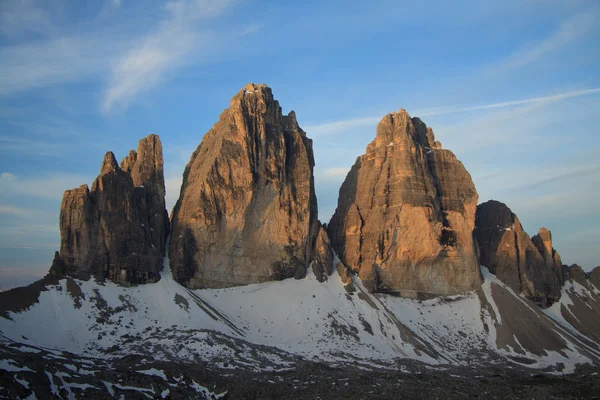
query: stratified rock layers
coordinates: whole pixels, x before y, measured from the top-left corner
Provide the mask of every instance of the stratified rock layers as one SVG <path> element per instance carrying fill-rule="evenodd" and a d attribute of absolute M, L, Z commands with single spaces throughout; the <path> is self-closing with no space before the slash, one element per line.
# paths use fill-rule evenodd
<path fill-rule="evenodd" d="M 232 98 L 229 108 L 222 113 L 218 122 L 204 136 L 185 169 L 180 196 L 173 213 L 173 224 L 169 255 L 174 276 L 177 281 L 191 288 L 220 288 L 282 279 L 292 277 L 303 278 L 313 255 L 315 241 L 319 229 L 313 173 L 314 161 L 311 141 L 298 125 L 294 112 L 284 117 L 278 102 L 274 100 L 271 89 L 264 85 L 249 84 Z"/>
<path fill-rule="evenodd" d="M 561 285 L 565 279 L 563 275 L 560 257 L 552 247 L 550 230 L 543 228 L 531 239 L 523 229 L 521 224 L 516 215 L 504 204 L 497 201 L 491 200 L 481 204 L 477 207 L 475 236 L 480 250 L 480 264 L 485 266 L 503 282 L 517 293 L 522 293 L 527 297 L 546 306 L 560 298 Z"/>
<path fill-rule="evenodd" d="M 162 148 L 158 136 L 150 135 L 140 141 L 137 153 L 133 152 L 122 162 L 126 171 L 120 168 L 112 152 L 105 154 L 100 173 L 90 189 L 85 185 L 65 192 L 61 205 L 60 220 L 61 246 L 51 269 L 51 274 L 58 276 L 66 275 L 86 280 L 93 276 L 98 279 L 107 279 L 125 285 L 159 281 L 166 241 L 169 230 L 169 223 L 164 203 L 164 186 Z"/>
<path fill-rule="evenodd" d="M 403 110 L 383 117 L 378 126 L 375 140 L 368 145 L 365 155 L 358 158 L 341 187 L 336 211 L 328 227 L 332 244 L 344 264 L 357 273 L 373 291 L 390 291 L 408 297 L 454 294 L 475 289 L 481 284 L 477 258 L 477 250 L 472 235 L 478 196 L 469 174 L 452 152 L 441 148 L 441 144 L 434 139 L 433 131 L 417 118 L 412 118 Z"/>

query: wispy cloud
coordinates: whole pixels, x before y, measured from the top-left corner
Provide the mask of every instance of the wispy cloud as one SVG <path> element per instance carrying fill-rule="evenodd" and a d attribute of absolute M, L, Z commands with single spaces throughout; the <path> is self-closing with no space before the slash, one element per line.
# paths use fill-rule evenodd
<path fill-rule="evenodd" d="M 325 135 L 331 135 L 341 133 L 353 129 L 377 124 L 381 120 L 381 116 L 379 117 L 373 117 L 355 118 L 343 120 L 328 122 L 320 124 L 311 125 L 304 127 L 304 129 L 310 137 L 315 137 Z"/>
<path fill-rule="evenodd" d="M 541 59 L 546 55 L 566 46 L 591 31 L 597 20 L 597 13 L 588 11 L 571 17 L 562 22 L 557 29 L 549 36 L 541 41 L 529 44 L 510 55 L 498 65 L 492 68 L 490 72 L 503 71 L 523 67 Z"/>
<path fill-rule="evenodd" d="M 14 174 L 7 172 L 2 172 L 4 173 L 0 174 L 0 180 L 12 181 L 16 180 L 16 176 Z"/>
<path fill-rule="evenodd" d="M 53 174 L 44 177 L 28 178 L 19 178 L 18 176 L 13 179 L 0 179 L 0 193 L 4 196 L 29 196 L 37 198 L 57 199 L 61 199 L 65 190 L 77 187 L 84 183 L 89 183 L 93 180 L 89 177 L 76 174 Z"/>
<path fill-rule="evenodd" d="M 536 106 L 545 105 L 569 99 L 590 95 L 599 94 L 600 88 L 585 89 L 565 92 L 551 95 L 521 99 L 475 105 L 453 106 L 443 106 L 418 110 L 414 112 L 413 116 L 424 117 L 458 113 L 498 109 L 509 108 L 520 106 Z M 352 129 L 362 128 L 375 125 L 381 120 L 383 114 L 378 117 L 371 117 L 357 118 L 328 122 L 321 124 L 310 125 L 305 127 L 306 132 L 312 137 L 327 135 L 333 135 L 345 132 Z"/>
<path fill-rule="evenodd" d="M 167 210 L 171 213 L 173 208 L 179 197 L 182 183 L 182 174 L 174 175 L 165 178 L 166 200 L 165 198 Z"/>
<path fill-rule="evenodd" d="M 16 207 L 8 205 L 0 205 L 0 214 L 3 214 L 16 217 L 27 217 L 27 218 L 32 216 L 35 214 L 30 210 Z"/>
<path fill-rule="evenodd" d="M 62 155 L 62 150 L 64 149 L 64 145 L 41 140 L 35 140 L 12 137 L 0 136 L 0 143 L 2 147 L 0 149 L 0 154 L 5 153 L 9 153 L 31 154 L 47 156 L 57 156 Z"/>
<path fill-rule="evenodd" d="M 0 36 L 14 37 L 23 33 L 47 33 L 54 29 L 47 12 L 33 0 L 22 0 L 18 1 L 4 1 L 0 2 Z"/>
<path fill-rule="evenodd" d="M 202 43 L 208 44 L 211 38 L 207 31 L 200 31 L 197 26 L 198 22 L 216 17 L 220 14 L 230 5 L 232 1 L 202 0 L 182 0 L 166 4 L 165 9 L 166 16 L 157 30 L 138 42 L 122 57 L 118 60 L 112 70 L 112 78 L 108 89 L 105 95 L 102 108 L 104 112 L 109 112 L 116 106 L 127 107 L 131 100 L 140 93 L 151 88 L 163 80 L 167 74 L 189 62 L 187 58 L 193 50 L 198 50 L 198 46 Z"/>
<path fill-rule="evenodd" d="M 591 88 L 587 89 L 565 92 L 557 94 L 538 97 L 485 104 L 468 106 L 446 107 L 437 107 L 432 109 L 428 109 L 420 111 L 416 111 L 415 115 L 422 117 L 433 116 L 454 113 L 476 111 L 497 109 L 528 105 L 544 104 L 548 104 L 568 99 L 573 98 L 600 93 L 600 88 Z"/>
<path fill-rule="evenodd" d="M 7 95 L 59 83 L 76 82 L 84 78 L 97 75 L 108 69 L 108 65 L 118 52 L 121 41 L 116 38 L 100 38 L 82 34 L 80 37 L 60 36 L 29 43 L 0 48 L 0 57 L 3 61 L 0 65 L 0 95 Z"/>

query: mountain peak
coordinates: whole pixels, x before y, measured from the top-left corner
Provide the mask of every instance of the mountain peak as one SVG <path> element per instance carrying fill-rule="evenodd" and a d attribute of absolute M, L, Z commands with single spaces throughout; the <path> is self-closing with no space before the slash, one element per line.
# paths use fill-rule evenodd
<path fill-rule="evenodd" d="M 101 166 L 100 175 L 102 176 L 109 173 L 120 169 L 114 154 L 112 151 L 108 151 L 105 155 Z"/>

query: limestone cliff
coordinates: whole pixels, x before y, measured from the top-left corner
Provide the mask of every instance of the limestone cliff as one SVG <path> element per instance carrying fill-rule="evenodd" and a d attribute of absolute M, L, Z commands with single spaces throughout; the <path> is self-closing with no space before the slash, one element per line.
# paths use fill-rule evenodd
<path fill-rule="evenodd" d="M 477 250 L 472 235 L 478 196 L 469 174 L 453 153 L 442 148 L 440 143 L 435 141 L 433 131 L 417 118 L 411 118 L 406 111 L 401 110 L 384 117 L 378 125 L 375 140 L 368 145 L 366 153 L 358 158 L 340 189 L 337 209 L 328 227 L 332 244 L 344 264 L 359 275 L 373 291 L 391 291 L 409 297 L 453 294 L 474 289 L 480 286 L 480 275 L 477 260 Z"/>
<path fill-rule="evenodd" d="M 480 204 L 477 208 L 475 236 L 480 250 L 480 264 L 486 267 L 515 292 L 521 293 L 545 307 L 560 298 L 561 285 L 564 281 L 560 258 L 557 252 L 552 248 L 551 235 L 547 229 L 542 228 L 532 241 L 525 231 L 516 215 L 503 203 L 491 200 L 485 203 Z"/>
<path fill-rule="evenodd" d="M 314 161 L 311 141 L 299 126 L 294 112 L 284 115 L 270 88 L 265 85 L 249 84 L 235 95 L 217 122 L 204 136 L 185 169 L 179 200 L 174 209 L 172 221 L 173 227 L 169 251 L 172 271 L 177 281 L 191 288 L 219 288 L 304 276 L 314 253 L 313 247 L 319 230 L 313 173 Z"/>
<path fill-rule="evenodd" d="M 108 279 L 124 285 L 128 285 L 158 281 L 162 267 L 165 243 L 169 230 L 169 223 L 164 204 L 164 186 L 162 148 L 158 136 L 150 135 L 139 142 L 138 153 L 132 152 L 123 162 L 124 169 L 120 168 L 112 152 L 106 153 L 100 171 L 90 190 L 87 185 L 64 192 L 60 215 L 61 245 L 50 272 L 54 276 L 70 276 L 82 279 Z"/>

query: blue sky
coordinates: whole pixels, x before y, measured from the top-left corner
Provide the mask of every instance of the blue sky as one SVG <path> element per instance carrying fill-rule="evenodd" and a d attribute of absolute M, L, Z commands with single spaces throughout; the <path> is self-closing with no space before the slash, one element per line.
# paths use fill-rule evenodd
<path fill-rule="evenodd" d="M 0 288 L 29 283 L 47 272 L 55 249 L 59 248 L 58 215 L 63 191 L 94 180 L 104 153 L 112 149 L 120 160 L 147 133 L 159 133 L 163 141 L 169 210 L 177 199 L 183 168 L 198 143 L 228 105 L 231 97 L 248 82 L 269 84 L 286 113 L 295 109 L 300 125 L 314 141 L 316 163 L 315 174 L 321 221 L 327 221 L 335 209 L 338 189 L 347 171 L 374 136 L 376 123 L 386 114 L 403 107 L 433 128 L 437 139 L 459 157 L 473 177 L 482 202 L 492 198 L 508 203 L 531 236 L 542 226 L 549 228 L 565 264 L 578 263 L 588 270 L 600 264 L 600 129 L 597 124 L 600 111 L 600 6 L 595 0 L 415 1 L 244 1 L 176 0 L 169 2 L 118 0 L 26 0 L 0 2 Z"/>

